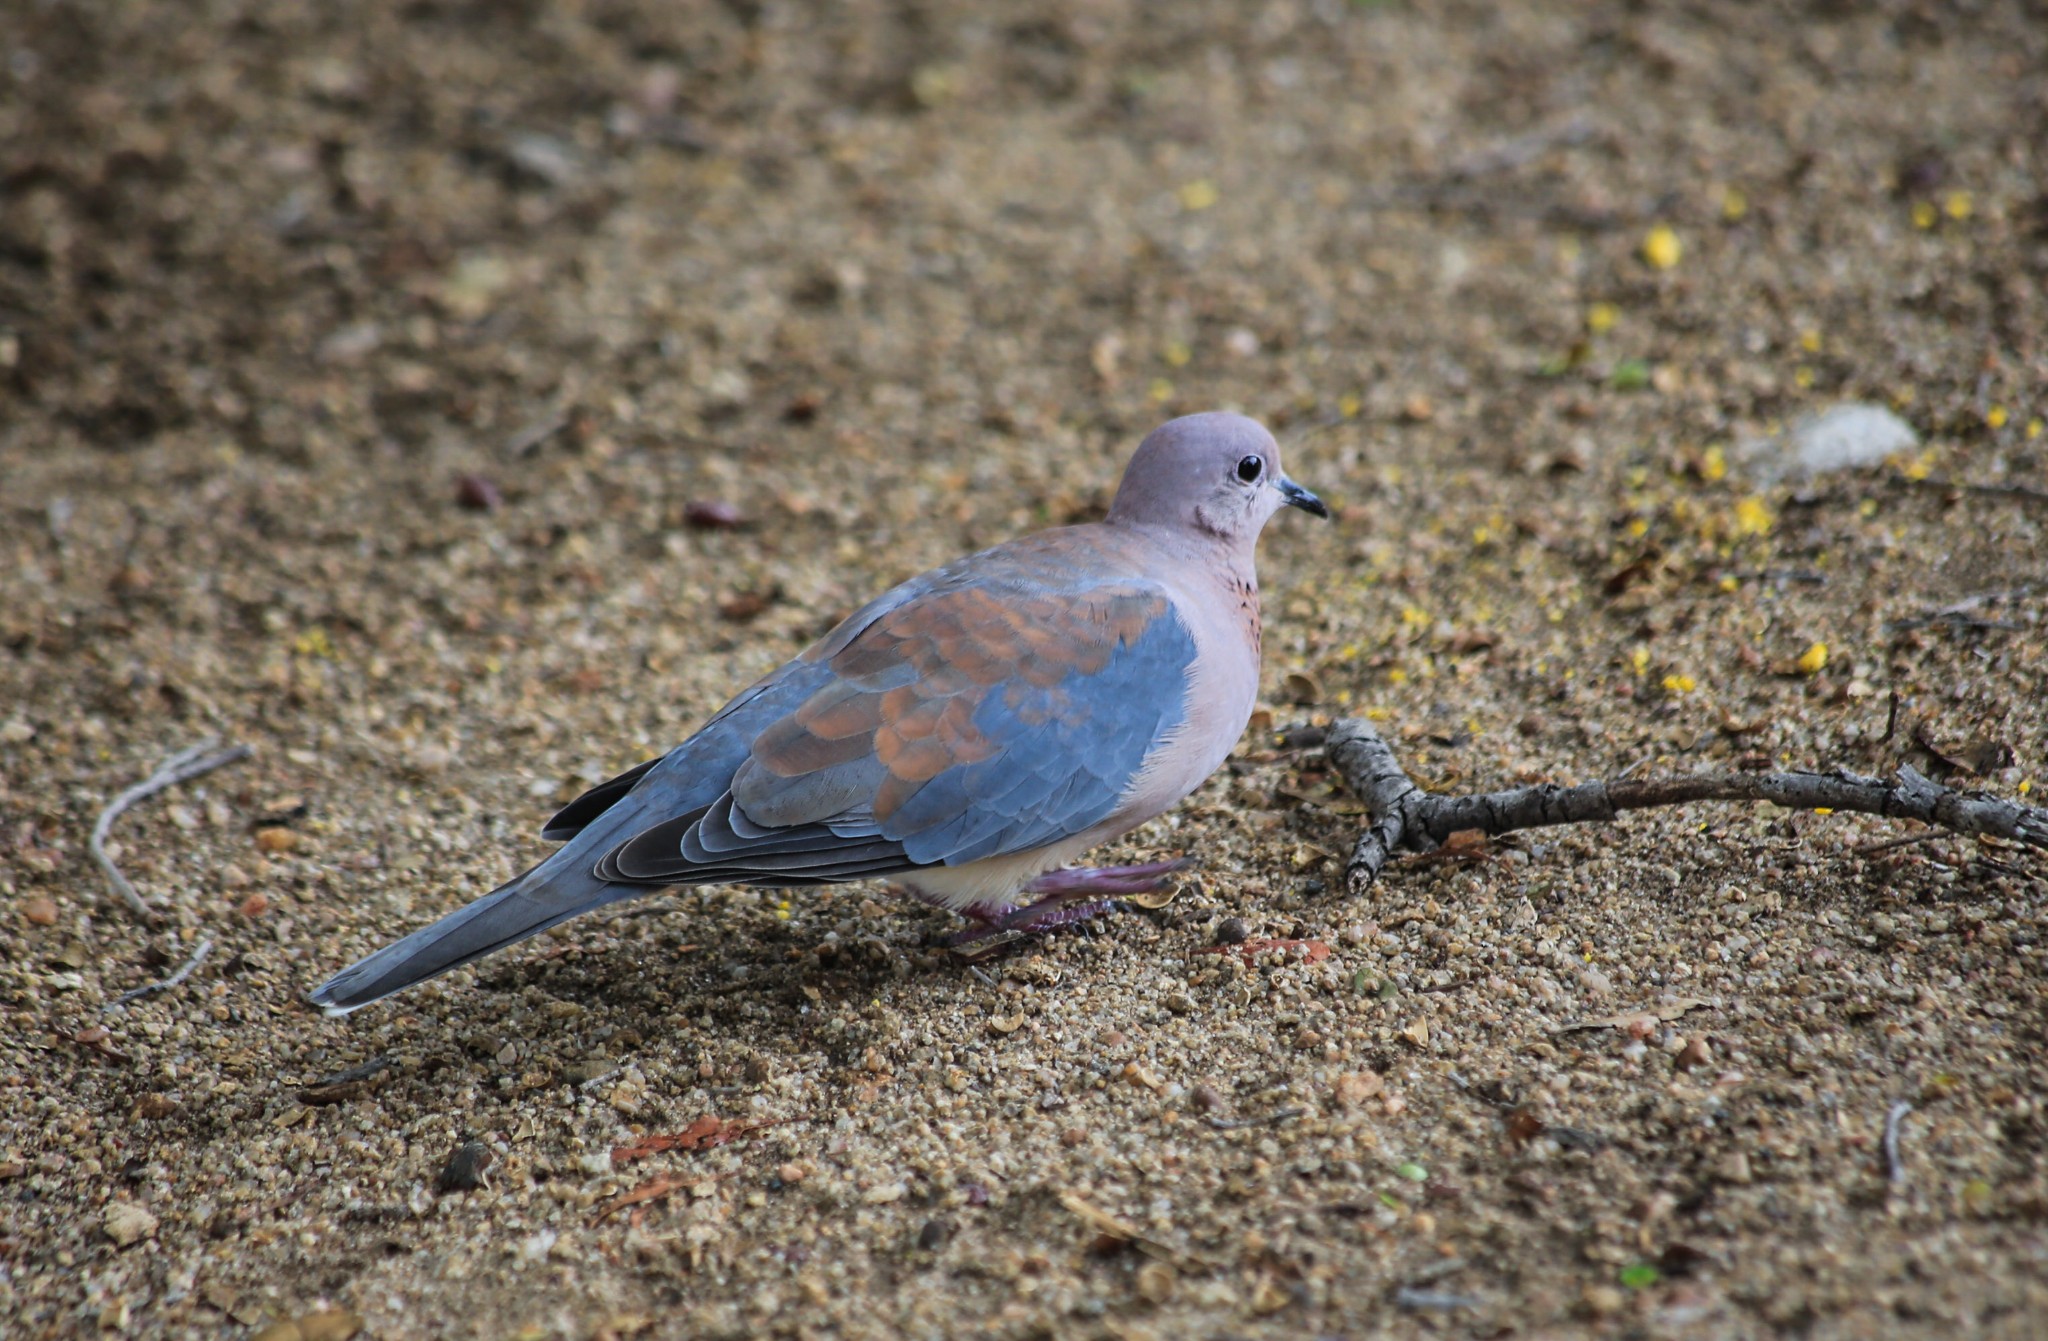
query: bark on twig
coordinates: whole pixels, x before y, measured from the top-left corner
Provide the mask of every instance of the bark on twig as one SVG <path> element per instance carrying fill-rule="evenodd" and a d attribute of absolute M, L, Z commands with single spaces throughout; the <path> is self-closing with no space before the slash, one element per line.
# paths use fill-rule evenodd
<path fill-rule="evenodd" d="M 215 742 L 209 739 L 171 756 L 152 775 L 119 794 L 99 815 L 89 839 L 89 852 L 114 889 L 136 915 L 148 923 L 155 920 L 157 913 L 120 871 L 105 850 L 105 841 L 115 820 L 130 807 L 162 791 L 249 756 L 249 746 L 234 746 L 209 754 Z"/>
<path fill-rule="evenodd" d="M 1491 837 L 1535 827 L 1610 821 L 1626 811 L 1707 800 L 1768 801 L 1790 809 L 1843 811 L 1917 820 L 1961 834 L 1996 836 L 2048 850 L 2048 811 L 1943 787 L 1905 764 L 1891 781 L 1848 773 L 1707 773 L 1678 777 L 1615 780 L 1571 786 L 1543 784 L 1468 796 L 1429 794 L 1410 780 L 1385 740 L 1363 719 L 1341 719 L 1331 727 L 1324 751 L 1350 788 L 1364 801 L 1373 820 L 1356 841 L 1345 874 L 1352 893 L 1366 892 L 1395 853 L 1436 851 L 1454 833 L 1477 830 Z"/>

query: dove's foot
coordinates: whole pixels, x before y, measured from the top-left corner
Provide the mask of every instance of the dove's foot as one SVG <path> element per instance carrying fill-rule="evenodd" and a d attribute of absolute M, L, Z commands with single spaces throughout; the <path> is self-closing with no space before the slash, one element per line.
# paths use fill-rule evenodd
<path fill-rule="evenodd" d="M 961 911 L 975 925 L 948 938 L 945 945 L 972 958 L 979 958 L 1015 941 L 1062 926 L 1078 923 L 1117 909 L 1119 905 L 1115 899 L 1090 899 L 1084 894 L 1050 895 L 1029 904 L 1011 908 L 998 908 L 987 905 L 972 906 Z"/>
<path fill-rule="evenodd" d="M 1193 864 L 1186 857 L 1120 867 L 1058 869 L 1039 876 L 1025 886 L 1025 892 L 1048 896 L 1015 911 L 1021 913 L 1056 899 L 1069 900 L 1080 897 L 1118 897 L 1150 892 L 1159 888 L 1167 878 Z"/>
<path fill-rule="evenodd" d="M 1186 858 L 1122 867 L 1060 869 L 1041 875 L 1025 886 L 1025 892 L 1043 896 L 1030 903 L 1014 907 L 974 905 L 961 911 L 975 926 L 950 938 L 948 944 L 957 951 L 992 949 L 988 942 L 999 939 L 1005 943 L 1021 934 L 1042 932 L 1079 922 L 1119 909 L 1118 898 L 1155 891 L 1173 874 L 1192 864 Z"/>

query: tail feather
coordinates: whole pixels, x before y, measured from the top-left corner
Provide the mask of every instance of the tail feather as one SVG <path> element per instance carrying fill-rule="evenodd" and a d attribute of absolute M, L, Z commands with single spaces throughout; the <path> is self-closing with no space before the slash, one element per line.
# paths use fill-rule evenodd
<path fill-rule="evenodd" d="M 610 823 L 596 824 L 539 864 L 464 907 L 345 968 L 314 990 L 308 998 L 331 1015 L 342 1015 L 527 938 L 597 907 L 651 892 L 651 886 L 608 882 L 595 875 L 595 862 L 617 839 L 612 835 L 632 824 L 625 816 L 606 815 Z"/>

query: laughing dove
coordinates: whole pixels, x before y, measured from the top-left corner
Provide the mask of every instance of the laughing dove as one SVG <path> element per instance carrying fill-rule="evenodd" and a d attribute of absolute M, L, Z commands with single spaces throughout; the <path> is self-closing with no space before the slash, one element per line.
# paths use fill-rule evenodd
<path fill-rule="evenodd" d="M 891 876 L 919 897 L 965 914 L 985 929 L 1042 926 L 1073 916 L 1077 902 L 1152 889 L 1177 863 L 1071 869 L 1064 863 L 1172 808 L 1219 767 L 1247 725 L 1259 684 L 1260 618 L 1253 549 L 1265 522 L 1284 506 L 1328 516 L 1320 500 L 1282 474 L 1279 446 L 1262 426 L 1242 416 L 1214 412 L 1175 419 L 1146 436 L 1129 464 L 1105 521 L 1031 534 L 910 579 L 858 611 L 797 657 L 741 693 L 681 745 L 594 788 L 559 811 L 541 834 L 565 846 L 495 891 L 341 971 L 311 994 L 330 1013 L 345 1013 L 602 906 L 668 886 L 730 884 L 786 888 Z"/>

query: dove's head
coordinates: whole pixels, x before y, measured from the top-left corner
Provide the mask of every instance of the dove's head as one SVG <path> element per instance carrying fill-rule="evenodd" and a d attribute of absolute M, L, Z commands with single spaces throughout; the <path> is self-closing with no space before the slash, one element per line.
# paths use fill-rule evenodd
<path fill-rule="evenodd" d="M 1327 519 L 1329 512 L 1320 499 L 1285 476 L 1278 443 L 1264 427 L 1250 418 L 1216 411 L 1173 420 L 1148 433 L 1129 462 L 1108 515 L 1111 522 L 1184 528 L 1249 547 L 1274 513 L 1289 505 Z"/>

